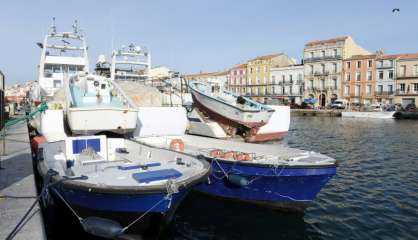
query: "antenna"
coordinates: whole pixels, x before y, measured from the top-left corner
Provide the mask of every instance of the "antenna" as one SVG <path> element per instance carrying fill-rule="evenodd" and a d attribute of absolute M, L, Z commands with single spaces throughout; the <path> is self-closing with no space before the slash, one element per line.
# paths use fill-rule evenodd
<path fill-rule="evenodd" d="M 72 24 L 74 34 L 77 34 L 78 32 L 78 22 L 79 21 L 75 20 L 73 26 Z"/>
<path fill-rule="evenodd" d="M 53 24 L 52 22 L 51 29 L 52 33 L 56 33 L 56 26 L 55 21 L 55 17 L 52 18 Z"/>

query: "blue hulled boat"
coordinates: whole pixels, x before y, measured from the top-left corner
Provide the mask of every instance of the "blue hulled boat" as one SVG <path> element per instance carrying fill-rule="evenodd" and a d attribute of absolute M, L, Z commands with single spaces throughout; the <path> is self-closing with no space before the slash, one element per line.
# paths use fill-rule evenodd
<path fill-rule="evenodd" d="M 80 221 L 87 232 L 106 237 L 110 234 L 97 234 L 97 229 L 92 231 L 85 227 L 85 221 L 95 220 L 94 227 L 106 228 L 106 223 L 110 221 L 113 223 L 112 228 L 116 225 L 121 228 L 117 231 L 141 233 L 158 230 L 170 221 L 177 207 L 192 187 L 206 179 L 210 170 L 209 164 L 187 155 L 168 150 L 155 148 L 129 140 L 121 138 L 110 138 L 103 136 L 89 136 L 67 137 L 64 141 L 48 142 L 41 137 L 34 137 L 32 147 L 36 152 L 38 171 L 45 180 L 43 184 L 47 186 L 55 202 L 60 202 L 68 207 Z"/>
<path fill-rule="evenodd" d="M 264 145 L 214 139 L 188 135 L 183 135 L 182 139 L 185 144 L 185 151 L 206 160 L 212 167 L 212 172 L 206 181 L 194 187 L 195 190 L 209 195 L 239 201 L 248 202 L 285 210 L 296 211 L 303 211 L 307 204 L 314 200 L 319 192 L 336 173 L 336 160 L 323 154 L 275 145 Z M 152 137 L 153 144 L 165 148 L 164 143 L 169 141 L 163 138 L 159 141 Z M 146 138 L 140 141 L 147 142 Z"/>

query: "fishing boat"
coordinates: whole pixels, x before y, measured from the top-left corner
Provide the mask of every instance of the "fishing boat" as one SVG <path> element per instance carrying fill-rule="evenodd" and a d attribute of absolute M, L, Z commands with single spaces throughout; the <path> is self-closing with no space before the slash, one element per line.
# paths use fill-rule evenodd
<path fill-rule="evenodd" d="M 229 91 L 222 89 L 218 86 L 202 82 L 192 81 L 189 84 L 189 88 L 191 92 L 195 106 L 211 118 L 223 125 L 228 135 L 235 135 L 236 132 L 242 132 L 245 138 L 250 138 L 256 135 L 260 127 L 266 125 L 274 112 L 274 109 L 245 97 L 237 95 Z"/>
<path fill-rule="evenodd" d="M 341 116 L 345 118 L 367 118 L 386 119 L 393 119 L 396 111 L 392 110 L 384 110 L 380 104 L 372 104 L 364 109 L 363 111 L 347 111 L 341 112 Z"/>
<path fill-rule="evenodd" d="M 301 212 L 312 202 L 320 191 L 336 173 L 336 160 L 320 153 L 273 145 L 264 145 L 234 141 L 223 140 L 190 135 L 181 136 L 166 136 L 142 138 L 136 138 L 138 141 L 162 148 L 169 148 L 169 143 L 174 139 L 180 138 L 184 143 L 184 152 L 205 159 L 212 167 L 212 172 L 206 182 L 198 185 L 193 189 L 197 191 L 211 196 L 250 203 L 293 212 Z"/>
<path fill-rule="evenodd" d="M 131 101 L 115 83 L 106 77 L 90 74 L 80 73 L 70 78 L 68 85 L 66 85 L 66 98 L 67 120 L 70 128 L 73 134 L 93 134 L 106 131 L 122 134 L 130 133 L 134 130 L 136 126 L 138 110 L 136 109 Z"/>
<path fill-rule="evenodd" d="M 192 187 L 206 179 L 210 170 L 209 164 L 201 161 L 192 156 L 177 152 L 157 148 L 122 138 L 110 138 L 103 135 L 69 137 L 61 141 L 50 142 L 42 136 L 32 138 L 32 149 L 35 153 L 39 173 L 44 180 L 43 185 L 47 187 L 56 201 L 62 201 L 76 216 L 86 231 L 95 235 L 108 238 L 131 232 L 140 233 L 155 230 L 169 222 L 177 207 Z M 48 195 L 43 200 L 48 203 Z"/>

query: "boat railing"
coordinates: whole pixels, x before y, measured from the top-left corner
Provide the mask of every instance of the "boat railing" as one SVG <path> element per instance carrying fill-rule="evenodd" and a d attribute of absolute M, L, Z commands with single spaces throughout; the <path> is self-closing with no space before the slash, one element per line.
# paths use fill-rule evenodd
<path fill-rule="evenodd" d="M 231 95 L 235 97 L 239 97 L 239 96 L 243 97 L 246 101 L 246 105 L 249 105 L 251 107 L 255 107 L 259 109 L 260 110 L 266 110 L 268 111 L 273 109 L 263 104 L 259 103 L 258 102 L 251 99 L 247 97 L 236 94 L 230 91 L 224 90 L 223 91 L 224 93 L 230 95 Z"/>
<path fill-rule="evenodd" d="M 135 108 L 136 105 L 135 104 L 124 92 L 120 86 L 115 81 L 111 80 L 109 80 L 113 87 L 117 92 L 117 94 L 123 98 L 122 101 L 126 101 L 128 105 L 128 108 Z"/>

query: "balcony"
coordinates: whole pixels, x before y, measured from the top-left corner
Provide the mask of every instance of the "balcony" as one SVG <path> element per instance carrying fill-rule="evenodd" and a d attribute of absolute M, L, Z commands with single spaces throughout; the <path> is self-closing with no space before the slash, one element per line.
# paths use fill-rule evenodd
<path fill-rule="evenodd" d="M 316 57 L 312 57 L 306 58 L 304 59 L 304 63 L 311 63 L 321 61 L 331 61 L 342 60 L 342 56 L 340 55 L 335 55 L 333 56 L 328 56 Z"/>
<path fill-rule="evenodd" d="M 392 91 L 376 91 L 375 94 L 375 96 L 378 96 L 382 97 L 387 96 L 393 96 L 394 94 L 394 92 Z"/>
<path fill-rule="evenodd" d="M 418 91 L 411 90 L 407 91 L 396 90 L 396 95 L 401 96 L 416 96 L 418 95 Z"/>
<path fill-rule="evenodd" d="M 316 76 L 328 76 L 329 75 L 329 71 L 315 71 L 313 75 Z"/>
<path fill-rule="evenodd" d="M 376 64 L 376 68 L 379 69 L 392 68 L 394 67 L 393 63 L 385 63 L 383 64 Z"/>
<path fill-rule="evenodd" d="M 406 73 L 408 74 L 402 73 L 398 73 L 397 78 L 398 79 L 405 79 L 418 78 L 418 73 Z"/>

